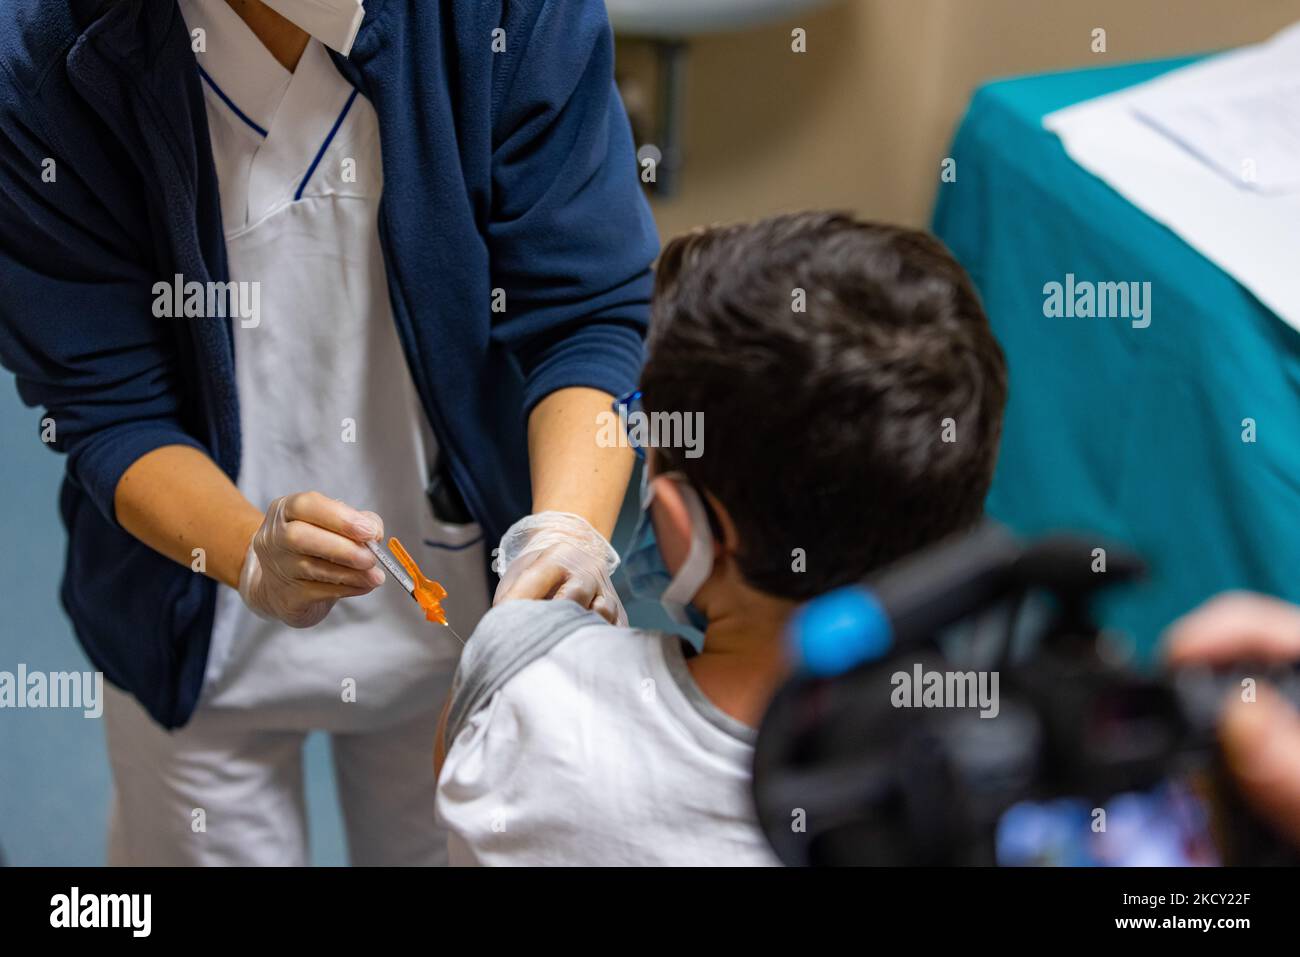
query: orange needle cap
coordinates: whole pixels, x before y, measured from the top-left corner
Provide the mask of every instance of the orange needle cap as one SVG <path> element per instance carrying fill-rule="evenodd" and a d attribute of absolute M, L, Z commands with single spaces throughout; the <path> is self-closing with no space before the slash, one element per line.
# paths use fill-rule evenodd
<path fill-rule="evenodd" d="M 412 558 L 396 537 L 390 537 L 388 544 L 389 549 L 411 578 L 415 585 L 412 596 L 425 612 L 427 620 L 447 625 L 446 615 L 441 605 L 441 600 L 447 597 L 447 592 L 439 583 L 424 576 Z"/>

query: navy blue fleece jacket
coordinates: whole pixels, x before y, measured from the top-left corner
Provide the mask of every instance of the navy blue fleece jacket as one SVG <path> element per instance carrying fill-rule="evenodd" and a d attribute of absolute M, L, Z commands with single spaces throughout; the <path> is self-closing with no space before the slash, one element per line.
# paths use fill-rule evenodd
<path fill-rule="evenodd" d="M 234 480 L 240 469 L 239 415 L 228 319 L 156 319 L 152 311 L 154 282 L 228 280 L 218 194 L 200 79 L 188 31 L 174 0 L 6 0 L 0 10 L 0 361 L 15 374 L 22 399 L 53 419 L 67 467 L 59 505 L 70 539 L 61 599 L 92 662 L 168 728 L 184 724 L 196 706 L 207 656 L 217 585 L 136 541 L 115 521 L 114 492 L 122 473 L 145 452 L 180 443 L 202 449 Z M 602 0 L 367 0 L 365 19 L 349 58 L 334 57 L 339 71 L 374 105 L 379 118 L 385 187 L 379 223 L 396 326 L 424 408 L 468 508 L 492 539 L 529 508 L 525 418 L 537 402 L 560 387 L 589 386 L 617 394 L 635 384 L 641 360 L 657 236 L 638 182 L 628 122 L 612 82 L 612 40 Z M 491 310 L 496 288 L 505 290 L 506 311 Z"/>

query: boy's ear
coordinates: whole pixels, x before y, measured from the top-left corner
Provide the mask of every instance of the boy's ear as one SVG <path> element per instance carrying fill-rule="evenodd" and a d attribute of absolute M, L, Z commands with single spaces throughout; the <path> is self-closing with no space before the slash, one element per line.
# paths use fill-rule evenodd
<path fill-rule="evenodd" d="M 663 558 L 671 573 L 676 574 L 689 553 L 691 538 L 691 520 L 681 488 L 675 481 L 663 481 L 656 485 L 653 505 L 656 536 Z M 735 526 L 725 508 L 711 493 L 705 492 L 709 505 L 715 512 L 723 532 L 723 541 L 714 541 L 714 561 L 722 554 L 736 551 L 739 541 Z"/>
<path fill-rule="evenodd" d="M 722 543 L 715 543 L 715 556 L 720 551 L 733 554 L 739 549 L 739 537 L 734 523 L 725 507 L 713 494 L 705 491 L 708 504 L 716 517 L 723 533 Z"/>

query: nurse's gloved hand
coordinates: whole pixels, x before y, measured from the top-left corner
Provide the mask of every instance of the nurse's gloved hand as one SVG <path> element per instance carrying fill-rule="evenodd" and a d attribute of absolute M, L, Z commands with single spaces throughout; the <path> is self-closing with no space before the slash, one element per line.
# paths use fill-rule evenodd
<path fill-rule="evenodd" d="M 584 519 L 572 513 L 548 511 L 525 517 L 514 524 L 502 538 L 496 563 L 501 578 L 493 600 L 494 605 L 513 599 L 569 599 L 598 613 L 612 624 L 627 625 L 627 617 L 610 577 L 620 562 L 617 553 L 605 538 Z"/>
<path fill-rule="evenodd" d="M 294 628 L 309 628 L 324 619 L 338 599 L 365 595 L 383 583 L 385 577 L 374 556 L 362 542 L 382 539 L 384 523 L 374 512 L 362 512 L 317 492 L 304 492 L 280 498 L 271 503 L 262 524 L 252 537 L 241 572 L 239 592 L 248 608 L 263 618 L 276 619 Z"/>

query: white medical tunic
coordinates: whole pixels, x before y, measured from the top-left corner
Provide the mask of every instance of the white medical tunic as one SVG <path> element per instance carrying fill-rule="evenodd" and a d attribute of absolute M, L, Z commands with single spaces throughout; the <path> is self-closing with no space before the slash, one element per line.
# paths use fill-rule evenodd
<path fill-rule="evenodd" d="M 467 636 L 488 603 L 480 529 L 473 525 L 449 525 L 436 521 L 425 494 L 434 447 L 394 326 L 377 223 L 383 183 L 377 115 L 371 105 L 339 74 L 322 44 L 312 39 L 293 73 L 285 69 L 223 0 L 179 0 L 188 27 L 204 30 L 200 64 L 219 190 L 231 281 L 259 284 L 259 315 L 232 321 L 243 449 L 238 488 L 259 509 L 281 495 L 313 489 L 383 517 L 386 535 L 398 535 L 427 574 L 446 585 L 448 618 Z M 343 731 L 370 730 L 439 705 L 432 697 L 458 659 L 461 645 L 449 630 L 425 621 L 417 606 L 395 583 L 387 582 L 368 596 L 340 601 L 321 625 L 300 631 L 252 615 L 232 588 L 220 588 L 202 707 L 257 712 L 259 725 Z"/>

